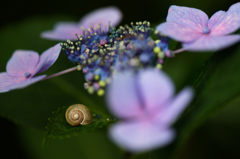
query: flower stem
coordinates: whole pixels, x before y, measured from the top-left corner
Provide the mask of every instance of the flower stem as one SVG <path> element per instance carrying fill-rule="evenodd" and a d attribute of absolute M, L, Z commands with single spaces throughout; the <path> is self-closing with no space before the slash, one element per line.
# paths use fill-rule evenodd
<path fill-rule="evenodd" d="M 57 73 L 46 77 L 42 79 L 42 81 L 45 80 L 58 76 L 63 74 L 77 70 L 79 70 L 79 66 L 75 66 L 77 67 L 70 68 L 68 69 Z"/>
<path fill-rule="evenodd" d="M 175 54 L 180 53 L 186 50 L 183 48 L 182 48 L 174 51 L 172 52 Z"/>

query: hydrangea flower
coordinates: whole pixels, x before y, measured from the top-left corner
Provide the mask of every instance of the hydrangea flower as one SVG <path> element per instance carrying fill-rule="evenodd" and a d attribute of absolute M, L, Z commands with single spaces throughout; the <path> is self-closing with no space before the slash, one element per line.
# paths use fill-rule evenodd
<path fill-rule="evenodd" d="M 43 38 L 57 40 L 69 40 L 67 39 L 73 40 L 77 37 L 75 36 L 76 32 L 79 35 L 83 35 L 83 29 L 80 28 L 83 27 L 84 29 L 88 29 L 92 26 L 95 27 L 100 24 L 105 31 L 108 30 L 109 21 L 113 27 L 117 25 L 118 25 L 122 18 L 122 14 L 120 10 L 118 8 L 111 6 L 112 7 L 107 7 L 98 9 L 84 16 L 78 23 L 72 22 L 63 22 L 57 23 L 52 31 L 45 31 L 41 33 L 41 37 Z"/>
<path fill-rule="evenodd" d="M 178 41 L 183 42 L 182 46 L 185 50 L 198 51 L 212 51 L 222 49 L 229 46 L 234 44 L 240 40 L 240 35 L 227 35 L 237 30 L 240 26 L 240 2 L 235 4 L 234 4 L 229 8 L 227 12 L 223 11 L 218 11 L 209 19 L 207 15 L 202 11 L 198 9 L 185 7 L 181 7 L 173 5 L 169 9 L 167 18 L 167 22 L 161 24 L 156 27 L 156 30 Z"/>
<path fill-rule="evenodd" d="M 61 43 L 63 54 L 65 54 L 71 62 L 80 64 L 83 68 L 83 73 L 86 74 L 85 77 L 87 83 L 84 84 L 85 89 L 90 93 L 98 92 L 96 93 L 103 95 L 103 88 L 109 81 L 112 75 L 116 72 L 132 69 L 144 68 L 152 66 L 160 67 L 163 62 L 163 59 L 168 50 L 168 38 L 158 35 L 160 40 L 155 41 L 151 39 L 152 32 L 153 32 L 149 22 L 146 21 L 142 22 L 136 22 L 136 26 L 131 22 L 131 26 L 125 25 L 125 27 L 120 26 L 119 29 L 115 30 L 110 25 L 108 31 L 102 30 L 100 26 L 95 29 L 92 28 L 84 31 L 84 34 L 79 36 L 77 34 L 75 42 L 68 40 L 64 43 Z"/>
<path fill-rule="evenodd" d="M 43 52 L 40 58 L 38 53 L 34 51 L 18 50 L 15 51 L 10 59 L 7 64 L 6 68 L 6 72 L 1 72 L 0 75 L 0 93 L 7 92 L 11 90 L 25 87 L 41 80 L 45 78 L 46 76 L 47 75 L 42 75 L 34 77 L 35 75 L 44 71 L 51 67 L 57 59 L 61 50 L 61 48 L 60 44 L 58 44 Z"/>
<path fill-rule="evenodd" d="M 109 85 L 107 92 L 107 100 L 109 109 L 114 115 L 122 120 L 110 127 L 110 136 L 112 140 L 122 147 L 132 152 L 140 152 L 149 150 L 169 144 L 174 139 L 175 133 L 171 126 L 175 119 L 181 114 L 192 98 L 193 93 L 191 88 L 184 88 L 178 95 L 174 96 L 174 88 L 173 84 L 167 75 L 165 75 L 162 71 L 155 69 L 147 69 L 145 70 L 141 70 L 138 74 L 128 71 L 116 75 L 112 82 Z"/>

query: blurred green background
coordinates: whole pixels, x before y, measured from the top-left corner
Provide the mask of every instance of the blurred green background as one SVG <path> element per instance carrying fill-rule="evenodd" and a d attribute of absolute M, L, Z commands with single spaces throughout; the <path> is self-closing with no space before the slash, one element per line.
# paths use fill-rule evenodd
<path fill-rule="evenodd" d="M 0 114 L 2 118 L 0 120 L 1 126 L 1 157 L 15 158 L 16 157 L 27 159 L 77 158 L 86 159 L 91 159 L 95 158 L 104 159 L 126 158 L 130 157 L 108 139 L 106 131 L 104 128 L 96 132 L 87 133 L 69 138 L 59 139 L 50 139 L 46 144 L 44 148 L 41 146 L 43 139 L 47 132 L 44 127 L 48 124 L 47 118 L 51 116 L 51 112 L 60 107 L 78 103 L 88 98 L 97 104 L 92 107 L 95 109 L 100 110 L 107 114 L 109 113 L 104 106 L 104 99 L 93 95 L 88 95 L 83 88 L 83 79 L 79 72 L 73 72 L 57 78 L 35 84 L 25 89 L 12 91 L 4 94 L 0 94 Z M 121 24 L 123 25 L 130 22 L 148 20 L 153 25 L 157 25 L 166 18 L 167 12 L 170 5 L 177 5 L 197 8 L 202 10 L 210 16 L 218 10 L 227 10 L 231 4 L 238 2 L 231 0 L 226 1 L 208 0 L 197 1 L 187 0 L 174 0 L 162 1 L 158 0 L 140 1 L 126 1 L 128 0 L 114 1 L 107 0 L 101 1 L 94 0 L 82 1 L 64 1 L 60 0 L 56 1 L 51 0 L 33 1 L 20 1 L 14 0 L 5 2 L 0 11 L 1 15 L 0 32 L 0 49 L 1 53 L 0 64 L 0 72 L 4 72 L 6 64 L 15 49 L 34 50 L 41 53 L 58 42 L 41 39 L 39 36 L 42 31 L 52 29 L 54 24 L 59 21 L 77 21 L 85 14 L 97 8 L 115 5 L 122 11 L 124 16 Z M 233 103 L 231 106 L 223 109 L 208 120 L 191 134 L 184 145 L 174 158 L 183 159 L 200 159 L 204 158 L 231 159 L 240 158 L 239 148 L 240 118 L 240 110 L 239 105 Z M 203 63 L 212 54 L 202 53 L 190 53 L 186 52 L 178 55 L 173 59 L 169 59 L 164 69 L 171 77 L 175 83 L 178 90 L 192 83 L 192 80 Z M 46 73 L 48 75 L 74 66 L 64 55 L 60 55 L 59 59 Z M 133 157 L 136 158 L 146 158 L 149 154 L 144 154 Z"/>

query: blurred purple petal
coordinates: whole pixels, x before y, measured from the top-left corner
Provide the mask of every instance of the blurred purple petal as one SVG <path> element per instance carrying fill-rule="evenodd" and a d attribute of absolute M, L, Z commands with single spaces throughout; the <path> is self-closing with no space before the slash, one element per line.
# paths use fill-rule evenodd
<path fill-rule="evenodd" d="M 170 79 L 161 71 L 154 69 L 149 69 L 143 70 L 137 73 L 124 72 L 115 76 L 107 91 L 107 97 L 110 110 L 119 117 L 123 119 L 123 122 L 118 123 L 110 127 L 110 136 L 112 140 L 125 149 L 131 152 L 141 152 L 146 151 L 169 144 L 173 139 L 175 135 L 174 131 L 170 127 L 171 123 L 180 115 L 192 98 L 193 91 L 189 88 L 182 90 L 177 97 L 173 97 L 174 88 Z M 138 110 L 144 107 L 148 109 L 142 109 Z"/>
<path fill-rule="evenodd" d="M 172 100 L 169 104 L 169 105 L 165 107 L 166 109 L 159 114 L 157 116 L 157 122 L 167 124 L 169 125 L 173 123 L 173 122 L 185 109 L 188 105 L 192 99 L 193 95 L 193 90 L 190 88 L 185 88 L 185 89 L 178 93 L 178 95 L 172 99 Z"/>
<path fill-rule="evenodd" d="M 192 28 L 193 29 L 197 31 L 203 31 L 201 30 L 207 26 L 208 19 L 208 16 L 202 11 L 198 9 L 185 7 L 181 7 L 173 5 L 169 9 L 167 18 L 167 22 L 181 24 L 186 27 Z"/>
<path fill-rule="evenodd" d="M 139 89 L 141 93 L 141 98 L 144 104 L 144 106 L 148 112 L 152 112 L 150 111 L 155 110 L 158 108 L 163 108 L 163 110 L 166 103 L 172 96 L 175 90 L 173 84 L 171 80 L 164 72 L 157 70 L 150 69 L 148 70 L 141 71 L 138 77 L 138 83 Z"/>
<path fill-rule="evenodd" d="M 30 85 L 35 83 L 41 80 L 47 76 L 45 75 L 40 75 L 42 76 L 38 76 L 26 79 L 19 82 L 17 82 L 13 84 L 12 83 L 9 87 L 9 90 L 18 89 L 23 88 Z"/>
<path fill-rule="evenodd" d="M 56 31 L 62 32 L 69 31 L 71 31 L 68 29 L 75 30 L 73 29 L 78 29 L 79 31 L 79 27 L 77 27 L 78 23 L 74 22 L 57 22 L 59 23 L 55 24 L 55 27 L 54 27 Z"/>
<path fill-rule="evenodd" d="M 236 3 L 230 6 L 228 11 L 226 12 L 237 12 L 239 15 L 240 11 L 240 2 L 239 2 L 237 3 Z"/>
<path fill-rule="evenodd" d="M 235 35 L 217 36 L 209 36 L 207 35 L 191 43 L 183 43 L 182 45 L 184 49 L 192 51 L 214 51 L 222 49 L 232 45 L 240 41 L 240 35 Z"/>
<path fill-rule="evenodd" d="M 58 57 L 60 53 L 61 49 L 61 48 L 60 44 L 56 44 L 56 45 L 43 52 L 40 57 L 40 59 L 35 71 L 37 71 L 32 74 L 34 75 L 40 73 L 46 70 L 54 64 Z"/>
<path fill-rule="evenodd" d="M 66 39 L 74 40 L 76 38 L 75 34 L 81 35 L 82 33 L 82 28 L 81 30 L 77 23 L 71 22 L 60 22 L 55 25 L 54 30 L 50 31 L 45 31 L 41 33 L 41 37 L 43 38 L 57 40 L 68 40 Z"/>
<path fill-rule="evenodd" d="M 240 26 L 240 14 L 238 14 L 235 12 L 228 12 L 218 11 L 213 15 L 209 21 L 209 29 L 211 29 L 211 33 L 209 34 L 217 36 L 229 34 L 237 30 Z"/>
<path fill-rule="evenodd" d="M 185 42 L 187 42 L 195 40 L 201 37 L 202 35 L 202 30 L 196 30 L 189 27 L 185 25 L 177 23 L 168 22 L 160 24 L 156 28 L 156 30 L 178 41 Z"/>
<path fill-rule="evenodd" d="M 8 74 L 12 76 L 25 77 L 24 74 L 25 73 L 27 72 L 32 73 L 32 72 L 35 68 L 39 60 L 39 54 L 33 51 L 18 50 L 14 52 L 14 53 L 8 62 L 7 65 L 6 69 Z"/>
<path fill-rule="evenodd" d="M 109 20 L 110 22 L 111 20 L 111 24 L 114 28 L 114 26 L 118 25 L 122 18 L 122 14 L 120 10 L 116 7 L 111 7 L 101 8 L 94 11 L 86 15 L 81 19 L 79 23 L 69 22 L 63 22 L 57 23 L 52 31 L 45 31 L 41 33 L 41 37 L 48 39 L 59 40 L 65 40 L 69 39 L 74 41 L 76 37 L 75 34 L 82 35 L 84 31 L 79 27 L 82 27 L 88 30 L 91 26 L 95 27 L 99 25 L 99 23 L 101 23 L 101 27 L 106 31 L 108 31 Z M 108 25 L 107 26 L 107 27 L 104 26 Z"/>
<path fill-rule="evenodd" d="M 109 84 L 107 92 L 107 100 L 109 107 L 110 111 L 118 117 L 123 118 L 129 118 L 140 115 L 142 112 L 142 108 L 141 104 L 139 100 L 138 91 L 136 88 L 136 80 L 137 80 L 132 72 L 127 72 L 120 74 L 116 75 L 112 82 Z"/>
<path fill-rule="evenodd" d="M 147 122 L 143 122 L 137 121 L 139 122 L 118 123 L 110 127 L 110 136 L 117 144 L 131 152 L 139 152 L 151 150 L 155 148 L 164 146 L 170 143 L 173 139 L 175 135 L 174 131 L 170 128 L 152 125 L 151 123 Z"/>
<path fill-rule="evenodd" d="M 5 73 L 0 73 L 0 93 L 2 93 L 7 92 L 11 90 L 25 87 L 41 80 L 45 77 L 47 76 L 45 75 L 43 75 L 31 78 L 25 79 L 27 78 L 23 77 L 9 76 L 7 73 L 3 72 Z"/>
<path fill-rule="evenodd" d="M 98 9 L 86 15 L 80 20 L 79 25 L 79 26 L 83 26 L 85 28 L 90 28 L 90 27 L 92 24 L 94 28 L 95 27 L 100 23 L 101 23 L 101 25 L 104 29 L 104 26 L 108 26 L 109 24 L 109 22 L 111 22 L 111 26 L 115 26 L 118 25 L 122 18 L 122 14 L 120 10 L 116 7 L 112 6 L 111 7 L 107 7 Z M 108 27 L 107 28 L 108 30 Z"/>
<path fill-rule="evenodd" d="M 219 24 L 219 22 L 220 24 L 225 17 L 226 17 L 227 13 L 224 11 L 219 11 L 217 12 L 211 16 L 211 17 L 208 23 L 208 27 L 212 32 L 213 30 L 213 29 L 217 27 Z"/>
<path fill-rule="evenodd" d="M 2 72 L 1 74 L 0 72 L 0 93 L 8 92 L 10 90 L 9 87 L 9 86 L 15 84 L 13 83 L 19 82 L 25 78 L 23 77 L 9 76 L 6 72 Z"/>

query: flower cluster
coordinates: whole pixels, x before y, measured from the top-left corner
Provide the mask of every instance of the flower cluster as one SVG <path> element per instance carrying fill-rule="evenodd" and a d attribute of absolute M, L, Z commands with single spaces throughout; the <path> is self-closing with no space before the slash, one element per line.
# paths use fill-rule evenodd
<path fill-rule="evenodd" d="M 104 82 L 109 75 L 109 71 L 116 57 L 115 52 L 112 48 L 114 43 L 112 39 L 108 37 L 108 32 L 112 30 L 112 28 L 109 24 L 107 31 L 103 30 L 99 24 L 96 28 L 92 28 L 87 30 L 83 30 L 83 35 L 78 36 L 76 33 L 76 38 L 74 42 L 69 40 L 65 43 L 61 43 L 63 54 L 67 55 L 69 60 L 74 63 L 80 64 L 83 69 L 83 73 L 85 73 L 85 79 L 93 84 L 90 86 L 86 83 L 84 88 L 88 89 L 89 93 L 92 93 L 97 90 L 100 95 L 103 90 L 99 87 L 104 85 Z M 103 82 L 96 82 L 101 81 Z"/>
<path fill-rule="evenodd" d="M 90 27 L 92 28 L 83 31 L 83 35 L 78 36 L 77 33 L 75 41 L 66 40 L 68 41 L 61 44 L 63 52 L 68 58 L 71 62 L 80 64 L 83 69 L 83 73 L 85 74 L 85 78 L 87 82 L 84 85 L 90 94 L 96 92 L 100 95 L 103 95 L 104 91 L 102 88 L 111 78 L 114 73 L 125 70 L 133 69 L 146 68 L 150 66 L 154 66 L 161 67 L 161 63 L 163 63 L 163 59 L 165 55 L 168 51 L 168 42 L 165 37 L 159 35 L 160 38 L 164 39 L 163 42 L 160 40 L 154 41 L 151 37 L 153 30 L 150 26 L 150 23 L 146 21 L 142 22 L 137 22 L 135 26 L 132 22 L 131 26 L 126 25 L 125 27 L 120 26 L 116 31 L 109 23 L 108 29 L 102 29 L 100 23 L 96 28 Z"/>

